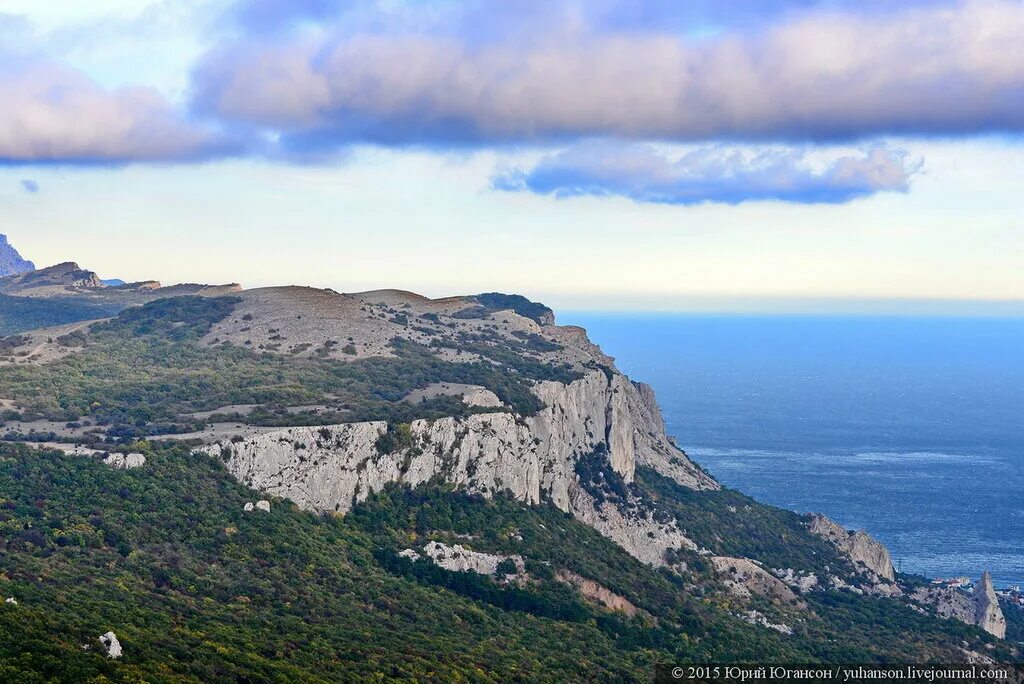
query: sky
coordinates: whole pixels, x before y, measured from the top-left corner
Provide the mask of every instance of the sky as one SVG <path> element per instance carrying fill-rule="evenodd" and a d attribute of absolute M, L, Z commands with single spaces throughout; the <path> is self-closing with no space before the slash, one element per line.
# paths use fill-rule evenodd
<path fill-rule="evenodd" d="M 38 266 L 72 259 L 110 279 L 243 283 L 246 287 L 301 283 L 348 292 L 394 286 L 434 296 L 497 290 L 522 293 L 561 309 L 716 310 L 1024 314 L 1024 2 L 1017 0 L 923 1 L 759 0 L 727 2 L 656 0 L 434 0 L 0 0 L 0 231 Z"/>

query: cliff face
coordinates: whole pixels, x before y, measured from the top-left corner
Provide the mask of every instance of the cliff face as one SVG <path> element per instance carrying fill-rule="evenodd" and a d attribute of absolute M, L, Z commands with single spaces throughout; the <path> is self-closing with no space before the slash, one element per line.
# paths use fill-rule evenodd
<path fill-rule="evenodd" d="M 855 567 L 890 582 L 894 581 L 895 573 L 890 554 L 886 547 L 863 531 L 849 531 L 823 515 L 813 515 L 810 524 L 810 531 L 827 540 L 848 557 Z"/>
<path fill-rule="evenodd" d="M 980 627 L 987 632 L 999 638 L 1005 638 L 1006 628 L 1006 621 L 998 602 L 992 583 L 990 574 L 986 570 L 976 585 L 971 596 L 955 588 L 947 586 L 934 586 L 918 588 L 913 594 L 913 599 L 919 603 L 932 607 L 940 616 Z"/>
<path fill-rule="evenodd" d="M 35 270 L 35 265 L 30 261 L 23 259 L 19 252 L 9 243 L 6 235 L 0 233 L 0 277 L 4 277 L 29 272 Z"/>
<path fill-rule="evenodd" d="M 70 261 L 37 270 L 25 270 L 0 281 L 0 291 L 8 295 L 44 297 L 72 294 L 82 290 L 100 289 L 104 287 L 96 273 L 82 268 L 77 264 Z"/>
<path fill-rule="evenodd" d="M 1006 620 L 997 599 L 989 571 L 984 571 L 979 582 L 975 587 L 973 595 L 975 624 L 991 634 L 1000 638 L 1005 638 L 1006 630 Z"/>
<path fill-rule="evenodd" d="M 546 501 L 595 527 L 636 557 L 651 564 L 662 564 L 667 549 L 695 546 L 671 523 L 660 523 L 629 501 L 598 501 L 576 474 L 577 463 L 598 451 L 606 454 L 611 469 L 626 483 L 632 482 L 637 462 L 652 463 L 674 451 L 676 462 L 662 464 L 665 472 L 677 473 L 679 482 L 694 488 L 717 488 L 717 484 L 667 441 L 658 423 L 652 423 L 639 392 L 623 375 L 592 371 L 573 383 L 541 382 L 533 389 L 547 407 L 532 417 L 500 412 L 411 423 L 412 445 L 394 453 L 379 453 L 376 444 L 388 427 L 381 421 L 317 427 L 295 427 L 211 445 L 205 451 L 222 459 L 233 474 L 249 486 L 288 498 L 307 509 L 345 513 L 355 504 L 392 482 L 415 486 L 436 478 L 487 496 L 502 490 L 529 504 Z"/>

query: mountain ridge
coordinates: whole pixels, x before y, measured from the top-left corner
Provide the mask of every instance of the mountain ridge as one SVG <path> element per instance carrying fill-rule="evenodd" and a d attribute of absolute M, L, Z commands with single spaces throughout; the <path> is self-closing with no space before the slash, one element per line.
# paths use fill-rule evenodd
<path fill-rule="evenodd" d="M 154 298 L 102 322 L 83 322 L 59 334 L 43 329 L 4 339 L 13 364 L 0 370 L 0 391 L 8 410 L 8 441 L 42 445 L 83 459 L 114 452 L 143 459 L 136 476 L 147 477 L 147 458 L 207 458 L 276 509 L 292 505 L 312 516 L 347 518 L 431 491 L 430 501 L 452 494 L 555 512 L 590 529 L 651 571 L 665 572 L 686 589 L 718 597 L 730 618 L 788 639 L 817 629 L 835 601 L 854 601 L 862 609 L 911 609 L 943 617 L 939 599 L 918 591 L 913 579 L 895 574 L 886 549 L 863 533 L 851 533 L 824 518 L 809 518 L 763 506 L 723 488 L 667 437 L 653 389 L 624 376 L 581 328 L 555 325 L 552 310 L 516 295 L 487 294 L 431 299 L 396 289 L 347 294 L 299 286 L 223 292 L 170 288 L 178 296 Z M 499 575 L 475 581 L 435 575 L 436 556 L 416 550 L 455 544 L 457 528 L 417 528 L 416 543 L 388 541 L 375 551 L 381 567 L 412 582 L 478 582 L 470 592 L 503 604 L 518 595 Z M 546 576 L 534 547 L 476 541 L 465 552 L 499 554 L 487 568 L 513 556 L 525 562 L 517 582 L 528 588 Z M 555 576 L 587 580 L 562 582 L 621 605 L 638 605 L 638 597 L 617 592 L 614 581 L 556 564 Z M 998 607 L 983 595 L 976 609 L 947 612 L 945 616 L 995 632 Z M 464 531 L 476 540 L 480 529 Z"/>

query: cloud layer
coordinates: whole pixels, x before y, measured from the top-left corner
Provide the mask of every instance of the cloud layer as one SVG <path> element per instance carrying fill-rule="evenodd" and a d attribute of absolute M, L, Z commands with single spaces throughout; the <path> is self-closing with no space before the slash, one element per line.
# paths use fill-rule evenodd
<path fill-rule="evenodd" d="M 827 201 L 905 187 L 907 169 L 890 153 L 871 152 L 864 163 L 886 164 L 896 181 L 866 182 L 863 169 L 855 182 L 819 178 L 802 166 L 802 152 L 773 153 L 745 170 L 727 171 L 721 145 L 738 142 L 802 145 L 900 135 L 969 135 L 1024 131 L 1024 2 L 1016 0 L 776 0 L 738 5 L 704 0 L 681 3 L 674 0 L 437 0 L 220 0 L 212 4 L 189 4 L 208 50 L 199 58 L 189 78 L 191 88 L 170 98 L 147 86 L 110 88 L 25 46 L 34 31 L 22 18 L 0 14 L 0 36 L 19 37 L 17 58 L 0 51 L 0 165 L 194 162 L 235 155 L 270 157 L 285 162 L 334 161 L 354 145 L 419 146 L 442 150 L 525 145 L 568 150 L 502 184 L 564 195 L 582 187 L 646 201 L 691 202 L 701 177 L 712 201 L 742 201 L 746 195 L 801 198 L 795 201 Z M 587 144 L 592 141 L 711 143 L 717 159 L 668 160 L 643 147 Z M 766 183 L 765 167 L 776 181 L 788 176 L 798 190 L 757 186 L 731 200 L 725 177 Z M 630 177 L 623 166 L 628 162 L 642 168 Z"/>
<path fill-rule="evenodd" d="M 782 13 L 757 26 L 730 28 L 706 35 L 657 22 L 624 23 L 619 27 L 589 17 L 586 5 L 561 3 L 558 22 L 542 21 L 534 34 L 467 19 L 464 12 L 455 26 L 436 21 L 424 30 L 409 29 L 408 22 L 316 24 L 317 30 L 292 31 L 283 36 L 250 35 L 213 50 L 195 71 L 196 108 L 209 116 L 278 131 L 285 141 L 324 147 L 354 143 L 448 145 L 556 142 L 593 136 L 687 142 L 713 140 L 823 141 L 888 135 L 973 134 L 1024 130 L 1024 3 L 1013 0 L 968 0 L 956 3 L 908 4 L 893 12 L 858 12 L 850 8 Z"/>
<path fill-rule="evenodd" d="M 36 61 L 12 63 L 0 70 L 0 164 L 110 164 L 136 161 L 165 162 L 201 160 L 229 153 L 237 149 L 210 128 L 190 122 L 153 90 L 145 88 L 104 89 L 81 73 L 61 65 Z"/>
<path fill-rule="evenodd" d="M 860 156 L 845 156 L 816 166 L 805 153 L 791 150 L 750 152 L 733 148 L 700 148 L 673 160 L 647 145 L 624 145 L 613 143 L 597 143 L 577 146 L 546 158 L 529 171 L 513 170 L 497 175 L 492 184 L 498 190 L 525 191 L 562 198 L 577 196 L 622 196 L 638 202 L 686 205 L 708 202 L 737 204 L 748 201 L 769 200 L 804 203 L 842 203 L 881 192 L 905 192 L 919 164 L 908 160 L 903 153 L 877 147 Z"/>

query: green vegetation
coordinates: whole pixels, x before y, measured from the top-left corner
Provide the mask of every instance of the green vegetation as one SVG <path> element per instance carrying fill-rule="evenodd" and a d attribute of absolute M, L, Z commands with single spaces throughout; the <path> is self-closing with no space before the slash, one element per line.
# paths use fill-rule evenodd
<path fill-rule="evenodd" d="M 758 560 L 771 568 L 799 568 L 822 576 L 853 573 L 849 563 L 829 544 L 806 529 L 804 518 L 793 512 L 764 505 L 734 490 L 708 491 L 695 491 L 682 486 L 648 468 L 638 468 L 635 486 L 639 494 L 652 501 L 675 518 L 685 534 L 699 545 L 718 555 L 741 556 Z"/>
<path fill-rule="evenodd" d="M 125 307 L 112 303 L 98 303 L 83 301 L 73 298 L 38 298 L 11 296 L 0 294 L 0 335 L 9 335 L 30 330 L 87 320 L 99 319 L 114 315 Z"/>
<path fill-rule="evenodd" d="M 237 299 L 188 296 L 158 300 L 123 312 L 116 319 L 92 326 L 87 336 L 75 337 L 74 344 L 87 343 L 83 351 L 42 367 L 24 365 L 0 369 L 0 396 L 16 399 L 27 417 L 66 421 L 86 419 L 111 428 L 119 438 L 132 439 L 142 435 L 192 430 L 202 423 L 187 414 L 235 404 L 260 404 L 266 408 L 244 418 L 249 422 L 272 425 L 378 420 L 396 423 L 480 411 L 463 405 L 457 398 L 441 397 L 414 405 L 401 400 L 411 391 L 439 381 L 486 386 L 516 412 L 529 415 L 543 407 L 529 388 L 535 380 L 576 378 L 568 371 L 490 344 L 480 343 L 495 362 L 456 363 L 443 361 L 422 345 L 396 338 L 392 343 L 395 358 L 367 358 L 345 363 L 325 358 L 289 358 L 226 345 L 206 345 L 200 338 L 233 310 Z M 324 404 L 330 401 L 333 407 L 318 419 L 308 414 L 289 415 L 282 408 L 291 405 Z"/>
<path fill-rule="evenodd" d="M 1007 626 L 1006 633 L 1006 640 L 1019 644 L 1024 644 L 1024 608 L 1004 600 L 1000 601 L 1002 610 L 1006 619 Z"/>
<path fill-rule="evenodd" d="M 434 681 L 648 681 L 654 662 L 716 660 L 853 661 L 954 659 L 960 638 L 979 648 L 994 641 L 973 627 L 929 619 L 895 602 L 844 594 L 815 594 L 791 638 L 731 618 L 731 599 L 697 569 L 685 577 L 643 566 L 596 532 L 550 506 L 528 507 L 504 498 L 490 500 L 458 494 L 447 487 L 427 486 L 411 491 L 392 486 L 342 518 L 304 513 L 285 501 L 275 501 L 270 513 L 242 511 L 257 495 L 236 483 L 216 461 L 178 446 L 141 445 L 149 460 L 144 468 L 127 471 L 110 468 L 93 459 L 0 444 L 0 596 L 15 596 L 18 606 L 0 605 L 0 681 L 377 681 L 397 677 Z M 455 573 L 397 557 L 397 551 L 430 539 L 468 544 L 478 550 L 526 556 L 530 582 L 505 584 L 473 574 Z M 593 579 L 632 602 L 641 610 L 634 619 L 593 605 L 554 577 L 562 569 Z M 111 662 L 100 653 L 97 635 L 113 629 L 125 648 L 124 658 Z"/>
<path fill-rule="evenodd" d="M 467 298 L 477 303 L 478 307 L 464 311 L 460 317 L 471 318 L 484 318 L 491 313 L 504 310 L 511 310 L 520 315 L 542 324 L 548 319 L 553 318 L 553 313 L 551 309 L 540 303 L 534 302 L 520 295 L 493 292 L 480 294 Z"/>

